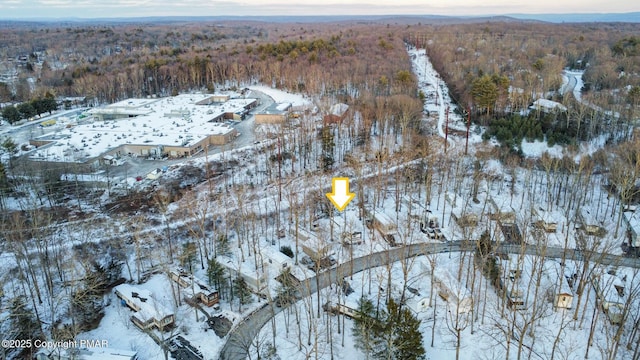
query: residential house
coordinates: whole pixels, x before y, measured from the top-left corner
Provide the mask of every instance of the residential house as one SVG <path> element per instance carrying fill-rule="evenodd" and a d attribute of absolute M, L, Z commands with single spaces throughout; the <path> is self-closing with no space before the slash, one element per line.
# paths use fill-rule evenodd
<path fill-rule="evenodd" d="M 327 241 L 325 241 L 319 238 L 314 234 L 302 228 L 297 229 L 298 242 L 302 249 L 305 254 L 312 258 L 312 260 L 317 261 L 322 259 L 326 257 L 330 254 L 331 244 Z M 296 231 L 292 229 L 291 234 L 295 241 Z"/>
<path fill-rule="evenodd" d="M 434 272 L 434 285 L 437 289 L 438 295 L 452 305 L 455 306 L 458 313 L 467 313 L 471 311 L 473 302 L 470 291 L 462 284 L 447 270 L 443 268 L 436 268 Z"/>
<path fill-rule="evenodd" d="M 168 272 L 169 278 L 175 282 L 181 287 L 185 297 L 185 300 L 189 303 L 195 303 L 199 302 L 209 307 L 213 306 L 219 302 L 219 292 L 213 287 L 204 283 L 203 281 L 188 273 L 182 269 L 176 269 L 178 270 Z"/>
<path fill-rule="evenodd" d="M 603 311 L 607 316 L 609 320 L 612 324 L 619 324 L 622 322 L 625 302 L 625 285 L 622 279 L 618 278 L 615 274 L 604 273 L 600 275 L 594 275 L 591 280 L 595 290 L 598 302 Z"/>
<path fill-rule="evenodd" d="M 175 315 L 164 306 L 153 299 L 151 292 L 147 290 L 137 288 L 128 284 L 122 284 L 115 287 L 114 291 L 117 297 L 121 300 L 122 304 L 127 306 L 135 312 L 131 317 L 131 321 L 142 330 L 147 330 L 155 327 L 161 331 L 173 325 L 175 320 Z"/>
<path fill-rule="evenodd" d="M 251 291 L 259 295 L 264 295 L 267 290 L 268 280 L 268 266 L 265 266 L 264 262 L 258 260 L 258 265 L 256 270 L 254 259 L 247 259 L 247 261 L 239 263 L 230 259 L 225 260 L 222 256 L 220 259 L 220 264 L 226 268 L 232 280 L 240 276 L 245 282 Z"/>

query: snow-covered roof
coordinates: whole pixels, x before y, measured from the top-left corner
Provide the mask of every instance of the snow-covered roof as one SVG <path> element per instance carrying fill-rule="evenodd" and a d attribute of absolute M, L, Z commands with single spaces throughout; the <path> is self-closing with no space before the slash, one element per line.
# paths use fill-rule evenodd
<path fill-rule="evenodd" d="M 462 284 L 445 268 L 441 267 L 437 267 L 434 272 L 434 276 L 435 280 L 439 282 L 449 290 L 457 299 L 459 301 L 466 298 L 470 298 L 471 294 L 467 288 L 467 287 Z"/>
<path fill-rule="evenodd" d="M 344 115 L 349 108 L 350 107 L 346 104 L 342 103 L 338 103 L 333 105 L 330 107 L 329 113 L 333 115 L 340 116 Z"/>
<path fill-rule="evenodd" d="M 258 114 L 285 114 L 287 110 L 291 108 L 291 103 L 273 103 Z"/>
<path fill-rule="evenodd" d="M 251 90 L 255 90 L 263 93 L 267 95 L 273 99 L 277 103 L 290 103 L 292 107 L 296 108 L 301 107 L 306 107 L 311 106 L 311 102 L 303 97 L 302 95 L 288 93 L 284 91 L 265 86 L 256 85 L 247 87 Z"/>
<path fill-rule="evenodd" d="M 566 111 L 567 109 L 565 106 L 560 103 L 553 101 L 541 98 L 534 101 L 534 102 L 530 107 L 530 109 L 547 111 L 556 110 Z"/>
<path fill-rule="evenodd" d="M 298 236 L 300 241 L 301 239 L 300 245 L 304 247 L 308 248 L 319 254 L 325 255 L 330 251 L 331 245 L 328 241 L 324 241 L 314 234 L 306 230 L 302 229 L 298 229 Z M 293 230 L 292 235 L 295 240 L 295 232 Z"/>
<path fill-rule="evenodd" d="M 216 290 L 215 287 L 209 285 L 200 279 L 193 275 L 185 272 L 180 269 L 175 270 L 177 271 L 172 271 L 171 275 L 179 279 L 182 284 L 187 284 L 183 291 L 191 296 L 193 296 L 199 293 L 203 293 L 207 296 L 217 291 Z"/>
<path fill-rule="evenodd" d="M 151 320 L 160 320 L 168 316 L 174 315 L 171 311 L 154 299 L 151 292 L 145 289 L 141 289 L 127 284 L 123 284 L 116 286 L 114 290 L 122 296 L 127 298 L 127 301 L 135 305 L 139 310 L 134 313 L 133 316 L 139 319 L 141 322 L 146 323 Z M 132 295 L 137 294 L 135 297 Z"/>
<path fill-rule="evenodd" d="M 292 259 L 286 255 L 279 251 L 269 246 L 265 246 L 260 249 L 260 253 L 261 253 L 266 263 L 269 263 L 277 267 L 288 266 L 292 266 Z M 279 267 L 279 272 L 281 269 Z"/>
<path fill-rule="evenodd" d="M 622 304 L 625 302 L 623 296 L 620 296 L 616 288 L 624 289 L 624 282 L 619 278 L 615 275 L 613 275 L 606 273 L 604 273 L 599 276 L 598 280 L 598 288 L 601 293 L 600 295 L 604 301 L 610 304 L 614 304 L 617 303 Z"/>
<path fill-rule="evenodd" d="M 230 271 L 232 276 L 240 275 L 246 279 L 250 279 L 254 280 L 265 281 L 268 274 L 268 267 L 263 266 L 265 262 L 258 260 L 257 270 L 255 267 L 255 260 L 252 258 L 247 258 L 244 262 L 235 260 L 231 258 L 222 255 L 219 259 L 220 264 L 226 267 Z"/>
<path fill-rule="evenodd" d="M 225 135 L 235 131 L 231 126 L 213 121 L 220 118 L 226 113 L 235 113 L 244 111 L 245 107 L 256 101 L 255 99 L 232 99 L 223 103 L 209 102 L 212 94 L 184 94 L 179 96 L 157 99 L 131 99 L 112 104 L 103 108 L 91 110 L 92 115 L 107 114 L 126 116 L 122 118 L 90 123 L 60 129 L 57 133 L 36 140 L 53 141 L 53 145 L 34 151 L 30 157 L 32 160 L 49 161 L 80 162 L 99 156 L 105 152 L 126 144 L 133 145 L 190 147 L 211 135 Z"/>
<path fill-rule="evenodd" d="M 430 304 L 430 300 L 429 297 L 423 296 L 412 296 L 406 299 L 404 304 L 415 314 L 420 314 L 426 312 Z"/>
<path fill-rule="evenodd" d="M 555 271 L 548 275 L 553 274 L 559 282 L 559 287 L 556 292 L 558 294 L 564 294 L 573 295 L 573 292 L 568 282 L 566 277 L 567 269 L 565 268 L 563 272 L 563 267 L 559 264 L 555 264 Z"/>

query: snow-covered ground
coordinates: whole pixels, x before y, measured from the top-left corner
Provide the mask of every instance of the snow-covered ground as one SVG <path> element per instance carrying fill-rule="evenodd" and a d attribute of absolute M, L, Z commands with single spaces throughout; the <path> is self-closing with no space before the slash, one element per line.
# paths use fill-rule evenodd
<path fill-rule="evenodd" d="M 312 102 L 310 100 L 299 94 L 294 94 L 290 93 L 277 89 L 262 85 L 253 85 L 248 87 L 251 90 L 255 90 L 263 93 L 267 95 L 273 99 L 277 103 L 290 103 L 294 107 L 300 107 L 302 108 L 311 106 Z"/>
<path fill-rule="evenodd" d="M 563 95 L 569 92 L 573 93 L 573 96 L 577 101 L 582 102 L 582 89 L 584 85 L 582 78 L 584 71 L 582 70 L 573 70 L 565 69 L 562 74 L 563 82 L 559 92 Z"/>
<path fill-rule="evenodd" d="M 490 215 L 512 213 L 526 243 L 576 247 L 578 214 L 582 214 L 586 223 L 603 227 L 604 235 L 587 237 L 587 244 L 594 249 L 619 254 L 624 231 L 616 226 L 619 214 L 616 200 L 602 189 L 603 176 L 565 176 L 535 168 L 527 169 L 507 166 L 494 159 L 477 161 L 461 156 L 445 156 L 437 149 L 429 183 L 408 181 L 397 185 L 393 175 L 420 164 L 418 160 L 406 162 L 390 156 L 383 166 L 353 146 L 346 136 L 336 137 L 336 160 L 347 154 L 363 161 L 357 171 L 341 162 L 334 173 L 320 172 L 318 163 L 307 162 L 285 134 L 280 143 L 273 138 L 252 146 L 198 159 L 189 159 L 188 166 L 204 166 L 206 160 L 224 163 L 226 171 L 210 182 L 195 184 L 189 197 L 169 206 L 166 217 L 146 213 L 144 230 L 134 235 L 162 239 L 167 221 L 171 230 L 194 225 L 188 219 L 202 216 L 221 225 L 225 232 L 231 241 L 229 258 L 238 264 L 244 258 L 246 271 L 255 271 L 256 263 L 266 273 L 270 297 L 275 295 L 279 283 L 274 279 L 281 269 L 277 259 L 281 246 L 289 246 L 300 260 L 305 256 L 295 236 L 297 226 L 313 234 L 328 245 L 328 252 L 340 263 L 375 252 L 389 249 L 389 245 L 376 230 L 367 228 L 358 206 L 363 200 L 371 212 L 383 213 L 397 223 L 397 242 L 404 244 L 476 239 L 487 229 L 493 240 L 504 240 L 497 223 Z M 486 297 L 475 302 L 480 323 L 469 323 L 463 331 L 461 359 L 505 358 L 504 333 L 509 321 L 520 321 L 524 316 L 502 311 L 497 293 L 489 287 Z M 425 347 L 430 358 L 450 358 L 455 355 L 453 335 L 445 320 L 449 314 L 441 299 L 432 296 L 428 260 L 416 257 L 410 270 L 411 286 L 422 296 L 434 298 L 436 327 L 432 308 L 420 314 Z M 179 333 L 210 359 L 214 358 L 225 340 L 205 330 L 201 315 L 185 304 L 175 305 L 167 276 L 160 272 L 139 285 L 175 312 L 178 325 L 172 332 L 156 336 L 163 337 Z M 121 306 L 113 294 L 107 294 L 110 303 L 98 328 L 79 337 L 105 339 L 114 347 L 138 351 L 141 358 L 153 360 L 164 358 L 160 347 L 129 321 L 130 310 Z M 427 97 L 425 108 L 438 119 L 426 120 L 444 137 L 446 107 L 450 107 L 449 128 L 465 130 L 465 120 L 454 114 L 446 86 L 429 63 L 424 51 L 410 50 L 421 88 Z M 109 218 L 107 230 L 94 221 L 85 227 L 62 226 L 51 236 L 59 242 L 49 245 L 58 251 L 77 245 L 131 237 L 134 225 L 124 219 Z M 383 283 L 402 284 L 401 263 L 392 265 L 392 279 L 387 278 L 387 269 L 365 271 L 349 279 L 355 292 L 346 299 L 352 306 L 362 294 L 377 299 Z M 343 212 L 319 217 L 318 202 L 324 201 L 332 176 L 350 174 L 357 199 Z M 546 312 L 536 325 L 536 338 L 527 338 L 524 343 L 532 348 L 533 357 L 546 358 L 557 328 L 569 323 L 567 311 Z M 578 348 L 584 349 L 586 326 L 573 323 L 571 333 L 566 326 L 558 349 L 568 358 L 585 356 Z M 281 358 L 301 358 L 312 350 L 306 341 L 299 351 L 296 329 L 287 336 L 280 331 L 275 343 Z M 362 354 L 352 346 L 349 319 L 339 337 L 332 338 L 335 358 L 362 358 Z M 240 312 L 237 300 L 222 299 L 222 312 L 235 323 L 265 303 L 253 295 L 253 302 Z M 264 92 L 279 102 L 303 106 L 311 104 L 303 97 L 262 86 L 250 88 Z M 331 345 L 322 334 L 327 318 L 301 320 L 302 329 L 312 320 L 312 336 L 323 337 L 320 358 L 330 358 Z M 436 218 L 446 239 L 432 240 L 420 231 L 418 222 L 426 216 Z M 458 276 L 460 256 L 470 255 L 445 254 L 432 257 L 439 266 Z M 309 151 L 317 157 L 322 152 L 314 130 L 295 139 L 310 144 Z M 391 133 L 372 136 L 371 149 L 377 149 L 398 139 Z M 282 163 L 281 178 L 275 175 L 276 161 L 281 149 L 296 155 Z M 344 234 L 359 233 L 364 243 L 347 247 L 341 244 Z M 449 133 L 450 154 L 461 151 L 464 138 Z M 532 227 L 533 222 L 556 223 L 556 230 L 541 233 Z M 300 280 L 314 275 L 305 266 L 290 265 Z M 604 324 L 595 338 L 601 349 L 611 329 Z M 476 217 L 477 225 L 465 226 L 451 215 Z M 165 257 L 151 242 L 144 250 L 146 256 Z M 8 273 L 16 265 L 14 257 L 7 257 L 0 267 Z M 302 314 L 305 306 L 318 307 L 314 296 L 298 304 Z M 177 241 L 199 241 L 194 234 L 182 232 Z M 542 144 L 533 144 L 529 150 L 531 154 L 557 150 L 544 149 Z M 266 326 L 259 340 L 264 343 L 271 338 L 270 326 Z M 314 128 L 316 118 L 301 120 L 300 126 Z M 335 298 L 335 288 L 321 291 L 324 299 Z M 594 305 L 591 299 L 579 314 L 589 314 Z M 285 313 L 277 317 L 277 328 L 284 329 Z M 482 140 L 472 131 L 471 150 Z M 461 274 L 462 281 L 468 285 L 473 272 Z M 170 171 L 164 176 L 177 180 L 177 171 Z M 205 272 L 197 266 L 196 275 L 206 279 Z M 123 269 L 123 277 L 135 282 L 136 270 L 131 278 Z M 126 259 L 134 264 L 136 255 L 131 252 Z M 207 232 L 207 242 L 219 233 Z M 431 330 L 434 335 L 434 347 L 430 345 Z M 397 294 L 398 286 L 386 290 Z M 524 273 L 531 278 L 533 270 Z M 258 219 L 249 224 L 245 219 Z M 479 294 L 479 287 L 470 290 Z"/>
<path fill-rule="evenodd" d="M 572 319 L 578 303 L 576 294 L 573 299 L 571 309 L 555 308 L 555 294 L 560 293 L 560 279 L 556 270 L 559 262 L 528 256 L 510 256 L 511 261 L 504 261 L 504 269 L 520 269 L 520 289 L 526 301 L 523 310 L 513 310 L 509 308 L 496 288 L 490 285 L 479 269 L 467 271 L 472 255 L 442 254 L 412 258 L 389 267 L 381 267 L 344 277 L 354 292 L 348 295 L 342 293 L 338 285 L 321 292 L 321 305 L 331 300 L 356 309 L 359 299 L 364 296 L 383 310 L 388 289 L 385 284 L 392 283 L 391 296 L 399 300 L 404 284 L 411 288 L 404 293 L 406 306 L 421 322 L 422 341 L 428 359 L 456 359 L 456 327 L 461 329 L 461 337 L 459 358 L 463 360 L 517 358 L 518 342 L 522 334 L 523 355 L 531 354 L 534 358 L 549 359 L 553 353 L 565 359 L 583 359 L 587 350 L 592 358 L 603 358 L 615 347 L 611 337 L 617 329 L 601 312 L 595 322 L 593 343 L 587 347 L 591 327 L 582 318 Z M 306 359 L 318 352 L 319 358 L 352 359 L 364 358 L 364 354 L 355 347 L 352 335 L 354 320 L 322 312 L 320 318 L 316 318 L 318 304 L 315 295 L 299 302 L 276 316 L 275 337 L 277 353 L 280 359 Z M 452 311 L 456 305 L 439 297 L 431 279 L 438 280 L 438 273 L 431 273 L 432 266 L 446 270 L 463 284 L 473 296 L 473 313 L 461 314 L 457 319 Z M 589 318 L 601 311 L 595 308 L 596 291 L 588 284 L 579 309 Z M 625 285 L 628 292 L 637 292 L 640 286 L 639 272 L 619 271 L 616 276 L 620 279 L 626 277 Z M 256 342 L 263 350 L 274 340 L 273 327 L 269 325 L 263 328 Z M 570 269 L 581 269 L 580 264 L 571 264 L 564 273 L 571 273 Z M 589 270 L 594 274 L 602 273 L 605 269 L 597 267 Z M 508 346 L 505 338 L 510 331 L 514 338 Z M 620 348 L 617 358 L 627 358 L 627 353 Z M 541 282 L 537 291 L 534 286 L 537 281 Z M 505 282 L 511 282 L 505 273 Z M 257 354 L 253 348 L 252 357 Z M 525 323 L 532 327 L 524 328 Z"/>

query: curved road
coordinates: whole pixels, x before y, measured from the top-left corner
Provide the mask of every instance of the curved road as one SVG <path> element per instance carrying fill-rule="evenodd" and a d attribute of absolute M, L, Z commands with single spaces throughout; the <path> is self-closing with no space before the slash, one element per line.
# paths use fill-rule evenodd
<path fill-rule="evenodd" d="M 372 268 L 389 264 L 407 257 L 422 255 L 451 252 L 472 251 L 475 247 L 475 242 L 469 241 L 453 241 L 445 243 L 431 243 L 413 244 L 367 255 L 341 264 L 304 281 L 298 287 L 297 300 L 311 295 L 350 273 L 355 273 Z M 265 303 L 261 308 L 250 314 L 232 329 L 225 344 L 220 353 L 219 360 L 243 360 L 247 358 L 247 351 L 257 334 L 269 320 L 284 309 Z M 556 247 L 547 247 L 544 254 L 544 258 L 551 258 L 562 259 L 564 254 L 565 259 L 580 261 L 587 257 L 590 261 L 605 265 L 611 265 L 640 268 L 640 258 L 633 258 L 603 253 L 583 251 Z M 540 255 L 540 249 L 532 245 L 528 245 L 523 249 L 522 245 L 510 244 L 499 244 L 495 252 L 502 253 L 536 255 Z"/>

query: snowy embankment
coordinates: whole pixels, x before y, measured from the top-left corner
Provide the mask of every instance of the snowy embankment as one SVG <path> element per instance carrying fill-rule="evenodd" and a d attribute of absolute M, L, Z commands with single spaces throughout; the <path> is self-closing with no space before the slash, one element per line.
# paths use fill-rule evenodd
<path fill-rule="evenodd" d="M 437 114 L 438 123 L 437 127 L 438 133 L 442 138 L 446 138 L 450 146 L 454 147 L 455 143 L 450 134 L 447 137 L 446 130 L 447 126 L 450 128 L 466 129 L 463 119 L 455 112 L 456 106 L 449 95 L 449 90 L 446 83 L 442 79 L 429 60 L 425 49 L 410 48 L 408 51 L 411 58 L 413 71 L 418 79 L 418 88 L 425 96 L 424 111 L 429 114 Z M 479 142 L 480 138 L 474 139 L 471 142 Z M 449 122 L 447 125 L 447 117 Z"/>
<path fill-rule="evenodd" d="M 248 87 L 249 89 L 261 92 L 272 98 L 276 103 L 290 103 L 292 107 L 306 107 L 311 105 L 313 103 L 308 99 L 303 96 L 304 95 L 287 93 L 287 92 L 269 87 L 261 85 L 254 85 Z"/>
<path fill-rule="evenodd" d="M 570 70 L 566 69 L 568 70 L 564 70 L 562 75 L 563 83 L 560 89 L 560 94 L 564 95 L 569 92 L 572 92 L 573 96 L 577 101 L 582 102 L 582 88 L 584 85 L 582 78 L 584 71 L 580 70 Z"/>

